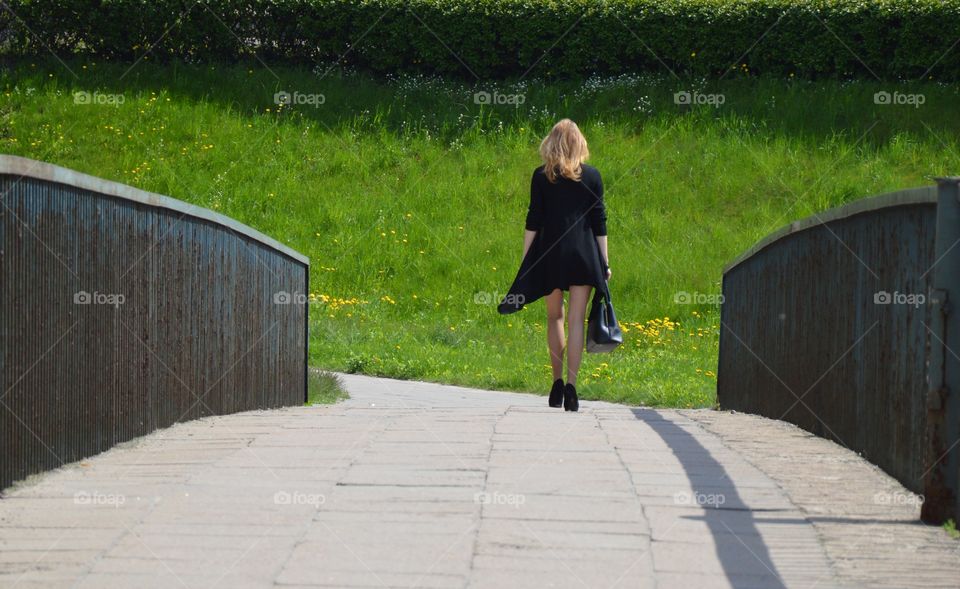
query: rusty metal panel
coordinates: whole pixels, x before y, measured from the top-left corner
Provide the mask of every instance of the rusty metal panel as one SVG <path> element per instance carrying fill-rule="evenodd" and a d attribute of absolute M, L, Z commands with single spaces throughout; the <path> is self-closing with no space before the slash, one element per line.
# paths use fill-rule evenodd
<path fill-rule="evenodd" d="M 64 180 L 74 177 L 71 172 L 43 164 L 42 174 L 23 174 L 24 159 L 15 157 L 16 171 L 2 169 L 9 159 L 0 160 L 0 428 L 0 489 L 26 476 L 104 451 L 118 443 L 185 420 L 248 410 L 302 404 L 306 389 L 307 312 L 306 305 L 308 261 L 262 235 L 213 213 L 164 198 L 78 174 L 76 184 Z M 277 304 L 276 293 L 291 293 L 290 303 Z"/>
<path fill-rule="evenodd" d="M 936 242 L 936 263 L 932 271 L 936 306 L 930 331 L 929 362 L 929 379 L 926 402 L 927 416 L 927 450 L 924 484 L 925 499 L 921 514 L 925 521 L 936 523 L 960 518 L 960 424 L 960 318 L 956 307 L 960 300 L 960 250 L 956 247 L 960 242 L 960 177 L 937 178 L 938 188 Z"/>
<path fill-rule="evenodd" d="M 934 261 L 937 208 L 933 188 L 883 196 L 805 220 L 765 241 L 737 261 L 724 273 L 717 397 L 721 407 L 783 419 L 862 454 L 915 492 L 922 493 L 925 465 L 928 326 L 933 312 L 929 301 Z"/>

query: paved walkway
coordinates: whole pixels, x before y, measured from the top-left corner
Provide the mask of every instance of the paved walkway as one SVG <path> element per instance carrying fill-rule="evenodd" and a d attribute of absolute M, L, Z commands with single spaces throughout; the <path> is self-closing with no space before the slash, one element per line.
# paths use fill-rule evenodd
<path fill-rule="evenodd" d="M 586 401 L 577 415 L 547 408 L 544 398 L 347 375 L 352 400 L 333 406 L 246 413 L 178 425 L 11 489 L 0 502 L 0 587 L 463 587 L 688 588 L 731 587 L 958 587 L 960 545 L 941 530 L 916 523 L 918 505 L 899 485 L 851 453 L 779 422 L 713 411 L 654 411 Z"/>

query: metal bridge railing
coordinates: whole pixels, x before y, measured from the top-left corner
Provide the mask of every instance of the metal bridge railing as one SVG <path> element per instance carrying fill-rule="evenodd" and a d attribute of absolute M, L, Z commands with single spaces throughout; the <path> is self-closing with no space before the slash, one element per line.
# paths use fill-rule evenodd
<path fill-rule="evenodd" d="M 960 303 L 960 205 L 957 178 L 938 179 L 938 186 L 907 190 L 857 201 L 794 223 L 767 237 L 733 262 L 724 270 L 717 399 L 722 407 L 784 420 L 857 451 L 925 499 L 921 517 L 934 523 L 958 516 L 958 461 L 960 445 L 960 315 L 952 306 Z"/>
<path fill-rule="evenodd" d="M 0 157 L 0 489 L 26 476 L 104 451 L 118 443 L 182 421 L 204 416 L 303 403 L 306 389 L 308 259 L 252 229 L 209 210 L 41 162 L 10 156 Z"/>

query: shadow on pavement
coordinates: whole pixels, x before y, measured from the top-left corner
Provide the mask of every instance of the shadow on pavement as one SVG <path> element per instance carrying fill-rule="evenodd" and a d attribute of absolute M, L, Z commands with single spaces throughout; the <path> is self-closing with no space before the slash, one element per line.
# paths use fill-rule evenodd
<path fill-rule="evenodd" d="M 703 509 L 702 516 L 681 516 L 684 520 L 705 522 L 712 536 L 717 556 L 727 580 L 732 587 L 784 587 L 783 582 L 756 525 L 754 513 L 758 511 L 775 512 L 780 510 L 754 510 L 743 501 L 734 483 L 721 463 L 690 433 L 654 410 L 638 408 L 632 410 L 637 419 L 641 420 L 658 434 L 680 462 L 692 488 L 690 507 Z"/>

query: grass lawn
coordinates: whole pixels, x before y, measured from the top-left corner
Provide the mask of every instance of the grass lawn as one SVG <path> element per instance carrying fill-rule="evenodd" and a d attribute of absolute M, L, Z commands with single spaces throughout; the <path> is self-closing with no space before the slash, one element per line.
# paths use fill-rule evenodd
<path fill-rule="evenodd" d="M 306 405 L 328 404 L 332 404 L 349 397 L 339 376 L 335 374 L 316 368 L 311 368 L 308 372 L 307 387 L 308 389 Z"/>
<path fill-rule="evenodd" d="M 714 402 L 720 309 L 707 298 L 719 292 L 723 264 L 773 229 L 810 213 L 876 193 L 929 183 L 930 175 L 960 172 L 958 88 L 946 85 L 756 79 L 740 74 L 710 85 L 655 76 L 564 82 L 526 81 L 496 86 L 411 77 L 377 80 L 349 72 L 242 65 L 210 67 L 179 64 L 113 64 L 40 60 L 4 70 L 0 79 L 0 151 L 48 161 L 208 207 L 235 218 L 308 255 L 312 259 L 311 364 L 327 369 L 430 380 L 488 388 L 545 392 L 550 383 L 542 301 L 506 318 L 496 314 L 495 301 L 509 287 L 519 263 L 530 176 L 540 139 L 557 119 L 567 115 L 581 123 L 606 184 L 613 296 L 626 333 L 626 344 L 613 355 L 586 355 L 579 387 L 584 398 L 681 407 L 711 406 Z M 722 106 L 675 105 L 674 92 L 723 93 Z M 323 94 L 318 103 L 277 108 L 273 95 L 279 91 Z M 924 94 L 921 106 L 874 104 L 877 91 Z M 522 104 L 477 105 L 473 98 L 478 91 L 523 95 Z M 92 104 L 75 104 L 76 91 L 90 92 Z M 685 305 L 683 292 L 699 303 Z"/>

